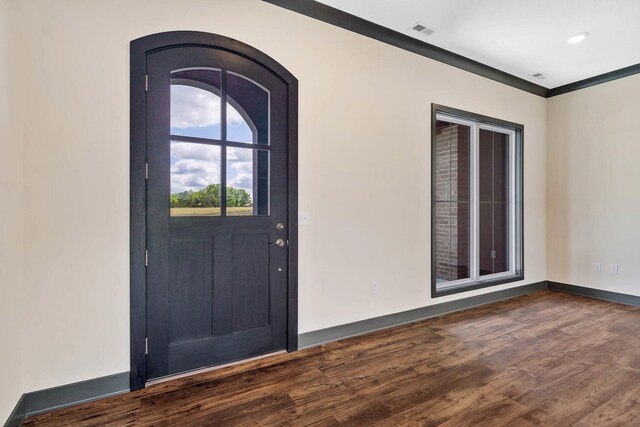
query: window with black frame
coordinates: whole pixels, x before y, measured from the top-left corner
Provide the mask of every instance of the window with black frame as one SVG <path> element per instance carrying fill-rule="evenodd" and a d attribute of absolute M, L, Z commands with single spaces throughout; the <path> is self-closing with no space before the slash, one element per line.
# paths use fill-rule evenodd
<path fill-rule="evenodd" d="M 432 296 L 439 296 L 523 279 L 522 192 L 522 154 L 523 126 L 505 121 L 446 107 L 433 105 L 432 116 Z"/>

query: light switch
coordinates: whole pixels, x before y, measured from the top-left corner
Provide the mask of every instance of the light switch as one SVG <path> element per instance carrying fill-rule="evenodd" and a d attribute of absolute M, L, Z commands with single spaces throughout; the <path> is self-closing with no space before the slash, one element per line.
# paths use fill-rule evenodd
<path fill-rule="evenodd" d="M 309 212 L 299 212 L 298 215 L 298 225 L 302 226 L 303 225 L 310 225 L 310 216 Z"/>

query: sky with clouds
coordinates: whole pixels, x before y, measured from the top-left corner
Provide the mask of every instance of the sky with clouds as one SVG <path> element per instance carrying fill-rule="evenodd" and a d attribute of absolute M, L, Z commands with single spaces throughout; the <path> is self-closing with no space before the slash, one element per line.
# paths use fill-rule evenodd
<path fill-rule="evenodd" d="M 185 85 L 171 85 L 171 134 L 214 139 L 220 139 L 220 112 L 221 102 L 218 96 L 208 91 Z M 220 146 L 172 141 L 171 146 L 171 193 L 201 189 L 210 184 L 220 183 Z M 227 147 L 227 186 L 245 189 L 249 194 L 253 194 L 253 150 Z M 227 103 L 227 140 L 253 143 L 253 135 L 248 125 L 235 108 Z"/>

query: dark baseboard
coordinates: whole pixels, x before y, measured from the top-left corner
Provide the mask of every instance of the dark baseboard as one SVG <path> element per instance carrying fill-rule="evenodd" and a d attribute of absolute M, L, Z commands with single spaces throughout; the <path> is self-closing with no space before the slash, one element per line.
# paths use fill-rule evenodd
<path fill-rule="evenodd" d="M 547 289 L 547 281 L 535 283 L 467 298 L 428 306 L 406 311 L 373 318 L 305 333 L 299 335 L 299 349 L 306 348 L 329 342 L 347 338 L 397 326 L 441 315 L 523 295 Z"/>
<path fill-rule="evenodd" d="M 4 427 L 19 427 L 26 417 L 82 403 L 96 400 L 124 393 L 129 392 L 129 372 L 121 373 L 51 388 L 23 394 L 10 417 Z"/>
<path fill-rule="evenodd" d="M 129 391 L 129 372 L 120 373 L 84 381 L 38 391 L 27 393 L 25 394 L 26 408 L 26 414 L 29 416 L 81 403 L 99 399 L 119 394 L 124 393 Z"/>
<path fill-rule="evenodd" d="M 599 299 L 625 304 L 627 305 L 640 306 L 640 297 L 636 296 L 609 291 L 590 288 L 549 281 L 548 282 L 548 289 Z"/>
<path fill-rule="evenodd" d="M 17 427 L 21 426 L 21 425 L 24 420 L 26 416 L 26 404 L 25 397 L 23 394 L 20 398 L 14 409 L 10 415 L 7 421 L 5 422 L 4 427 Z"/>

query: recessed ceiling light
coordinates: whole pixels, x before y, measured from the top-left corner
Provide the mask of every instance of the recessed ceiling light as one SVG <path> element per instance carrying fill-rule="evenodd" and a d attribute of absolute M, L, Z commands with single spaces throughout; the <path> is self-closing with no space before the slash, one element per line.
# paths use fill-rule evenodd
<path fill-rule="evenodd" d="M 590 34 L 589 32 L 584 32 L 575 35 L 568 39 L 568 43 L 574 44 L 579 43 L 585 40 Z"/>

